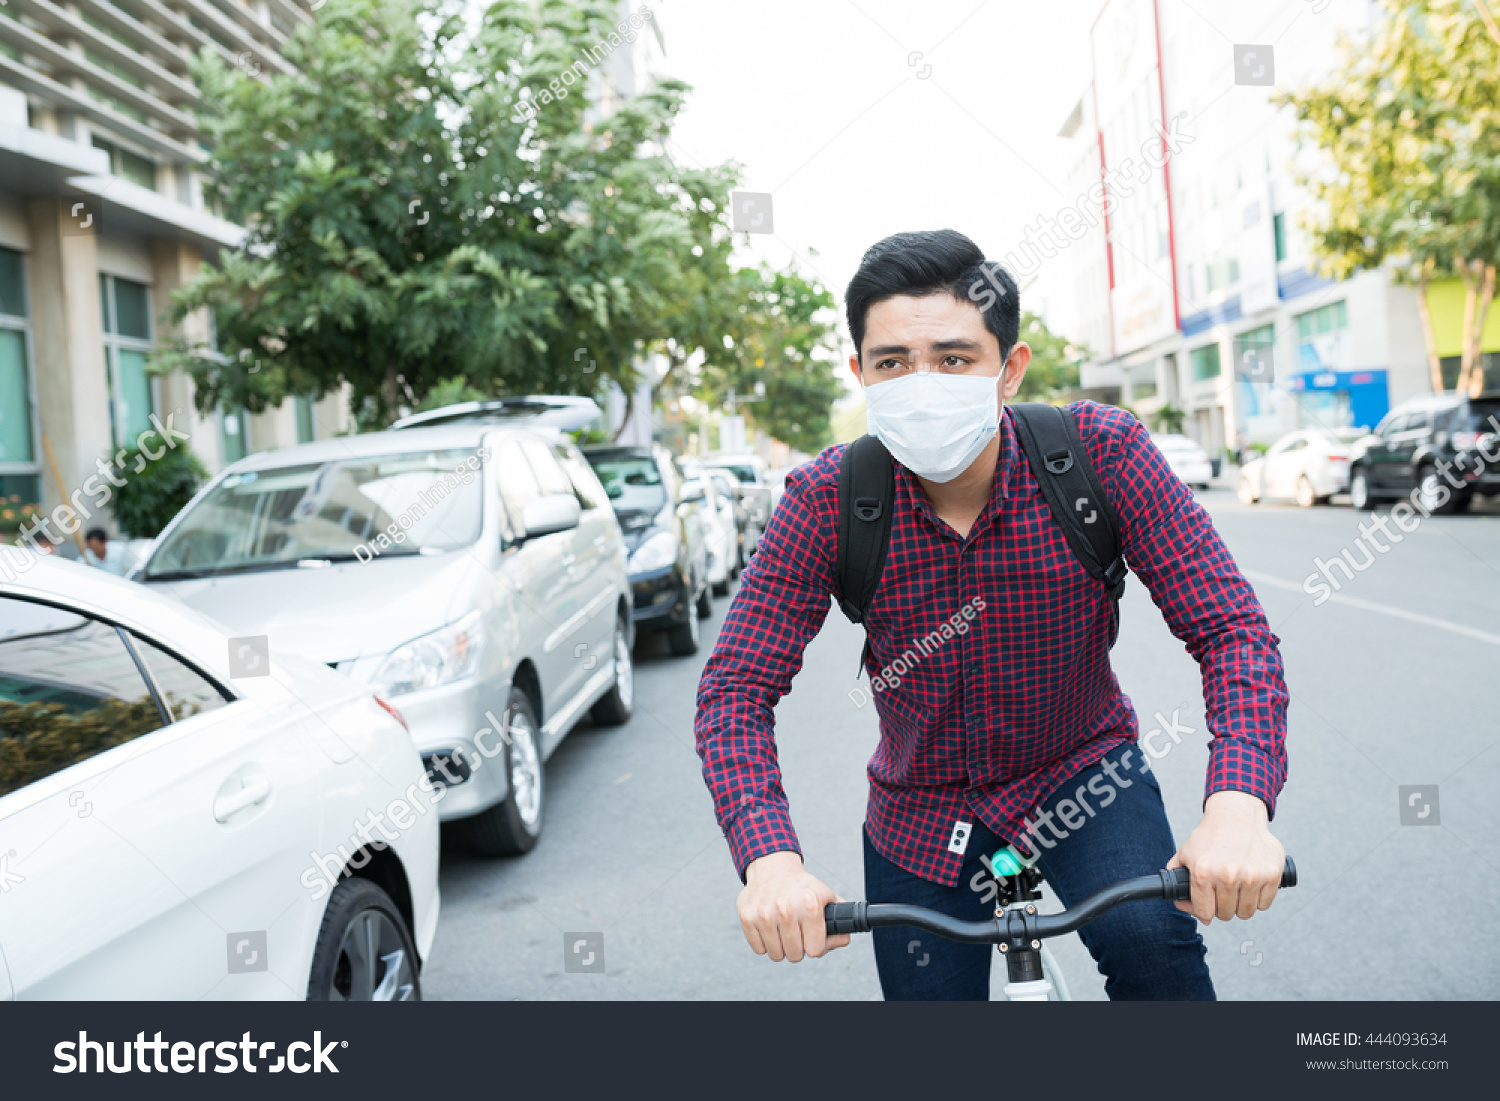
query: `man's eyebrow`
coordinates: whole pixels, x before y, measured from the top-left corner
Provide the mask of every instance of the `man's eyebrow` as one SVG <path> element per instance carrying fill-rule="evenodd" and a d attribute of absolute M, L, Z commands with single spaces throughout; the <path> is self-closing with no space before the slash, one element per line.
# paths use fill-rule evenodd
<path fill-rule="evenodd" d="M 979 342 L 961 338 L 952 339 L 934 342 L 930 347 L 935 351 L 981 351 L 984 346 Z M 872 357 L 909 354 L 911 350 L 907 345 L 888 344 L 873 347 L 868 350 Z"/>

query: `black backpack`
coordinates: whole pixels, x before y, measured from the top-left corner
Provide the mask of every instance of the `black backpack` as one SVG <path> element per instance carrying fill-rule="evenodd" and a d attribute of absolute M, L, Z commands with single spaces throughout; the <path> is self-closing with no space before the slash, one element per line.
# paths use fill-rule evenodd
<path fill-rule="evenodd" d="M 1129 571 L 1120 550 L 1118 519 L 1108 500 L 1069 410 L 1038 403 L 1009 404 L 1023 452 L 1056 520 L 1062 528 L 1075 555 L 1091 575 L 1104 581 L 1116 609 Z M 835 577 L 841 609 L 851 622 L 861 624 L 880 580 L 888 548 L 895 490 L 894 472 L 889 452 L 877 437 L 866 435 L 850 443 L 842 457 L 839 480 L 839 520 Z"/>

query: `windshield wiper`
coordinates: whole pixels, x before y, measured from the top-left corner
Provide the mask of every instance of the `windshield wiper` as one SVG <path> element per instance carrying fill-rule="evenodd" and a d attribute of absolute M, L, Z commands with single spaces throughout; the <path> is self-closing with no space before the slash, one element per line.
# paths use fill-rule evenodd
<path fill-rule="evenodd" d="M 356 561 L 358 556 L 351 552 L 336 552 L 324 554 L 309 554 L 287 559 L 220 566 L 152 572 L 142 575 L 142 581 L 170 581 L 196 579 L 261 571 L 281 570 L 299 567 L 303 562 L 325 562 L 330 563 Z M 420 548 L 400 548 L 382 552 L 376 556 L 381 558 L 421 554 Z"/>

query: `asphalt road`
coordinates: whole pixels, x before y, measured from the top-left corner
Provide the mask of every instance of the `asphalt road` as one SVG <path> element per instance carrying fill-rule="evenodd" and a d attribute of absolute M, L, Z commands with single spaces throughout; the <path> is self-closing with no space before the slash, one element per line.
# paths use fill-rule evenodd
<path fill-rule="evenodd" d="M 1346 548 L 1361 563 L 1359 515 L 1346 507 L 1241 506 L 1226 489 L 1200 495 L 1254 585 L 1281 640 L 1291 694 L 1288 780 L 1272 827 L 1298 862 L 1302 882 L 1250 922 L 1215 923 L 1204 931 L 1221 999 L 1471 999 L 1500 997 L 1500 803 L 1493 786 L 1500 763 L 1500 507 L 1480 506 L 1469 516 L 1429 518 L 1383 553 L 1319 607 L 1302 589 L 1303 579 Z M 746 947 L 732 906 L 739 886 L 700 775 L 691 732 L 697 679 L 728 602 L 720 599 L 695 659 L 672 659 L 659 639 L 638 647 L 636 715 L 625 728 L 576 728 L 548 764 L 549 802 L 544 837 L 531 855 L 486 861 L 445 846 L 441 927 L 423 978 L 425 997 L 439 999 L 865 999 L 880 997 L 868 936 L 822 960 L 776 965 Z M 878 738 L 874 708 L 849 701 L 863 634 L 833 610 L 778 714 L 778 743 L 785 784 L 809 868 L 849 899 L 863 897 L 860 829 L 866 793 L 864 766 Z M 1195 732 L 1156 764 L 1174 831 L 1180 842 L 1198 821 L 1208 749 L 1197 666 L 1166 628 L 1140 582 L 1130 582 L 1114 665 L 1147 730 L 1154 711 L 1178 708 Z M 1075 998 L 1102 999 L 1103 981 L 1076 936 L 1054 946 Z M 602 934 L 603 973 L 566 973 L 563 942 L 574 934 Z M 1437 785 L 1437 796 L 1422 790 L 1401 821 L 1402 785 Z M 997 996 L 1003 968 L 993 968 Z"/>

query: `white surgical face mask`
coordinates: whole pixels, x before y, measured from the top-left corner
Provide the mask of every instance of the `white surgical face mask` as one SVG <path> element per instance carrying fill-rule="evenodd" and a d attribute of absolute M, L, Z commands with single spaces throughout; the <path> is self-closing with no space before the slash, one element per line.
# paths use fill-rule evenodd
<path fill-rule="evenodd" d="M 947 483 L 964 471 L 997 433 L 999 424 L 998 378 L 991 376 L 947 375 L 923 371 L 865 387 L 868 431 L 882 441 L 893 456 L 913 473 L 934 482 Z"/>

